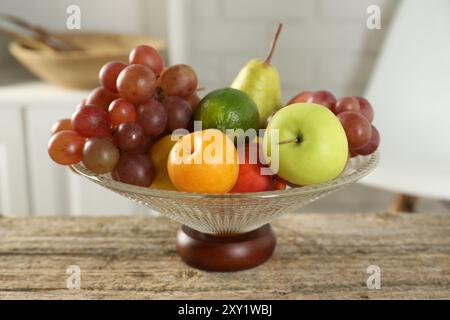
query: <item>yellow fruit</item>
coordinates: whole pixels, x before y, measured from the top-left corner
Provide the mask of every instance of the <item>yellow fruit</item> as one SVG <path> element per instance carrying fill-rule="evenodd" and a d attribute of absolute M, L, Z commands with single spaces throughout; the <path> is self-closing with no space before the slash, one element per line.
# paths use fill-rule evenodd
<path fill-rule="evenodd" d="M 150 158 L 153 163 L 155 167 L 155 179 L 149 188 L 157 189 L 172 190 L 176 190 L 175 186 L 174 186 L 169 177 L 167 169 L 167 161 L 170 151 L 177 141 L 172 141 L 171 135 L 167 135 L 162 138 L 155 143 L 151 148 L 149 154 Z"/>

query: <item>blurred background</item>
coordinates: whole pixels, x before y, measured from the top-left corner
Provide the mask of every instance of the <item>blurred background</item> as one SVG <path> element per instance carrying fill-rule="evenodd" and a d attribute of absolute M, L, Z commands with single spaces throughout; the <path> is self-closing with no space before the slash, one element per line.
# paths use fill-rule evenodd
<path fill-rule="evenodd" d="M 412 204 L 415 210 L 429 212 L 450 212 L 450 141 L 449 126 L 444 120 L 450 109 L 449 81 L 450 77 L 450 2 L 445 0 L 427 2 L 416 0 L 175 0 L 58 0 L 0 0 L 0 11 L 22 18 L 31 23 L 56 32 L 101 32 L 148 35 L 160 42 L 167 64 L 184 63 L 191 64 L 198 75 L 201 86 L 209 90 L 230 85 L 240 68 L 251 58 L 264 58 L 278 22 L 284 22 L 284 29 L 272 62 L 279 69 L 285 101 L 302 90 L 329 90 L 337 96 L 366 95 L 375 108 L 375 124 L 380 130 L 382 138 L 380 168 L 365 180 L 321 200 L 301 210 L 311 212 L 363 212 L 388 210 L 394 201 L 394 206 Z M 65 88 L 44 82 L 32 74 L 12 56 L 8 47 L 13 39 L 0 33 L 0 215 L 68 215 L 143 214 L 146 209 L 97 186 L 50 161 L 46 152 L 50 126 L 58 119 L 67 117 L 90 90 Z M 67 30 L 67 7 L 77 4 L 81 11 L 81 30 Z M 381 15 L 381 29 L 370 30 L 366 24 L 369 15 L 366 10 L 371 5 L 378 5 Z"/>

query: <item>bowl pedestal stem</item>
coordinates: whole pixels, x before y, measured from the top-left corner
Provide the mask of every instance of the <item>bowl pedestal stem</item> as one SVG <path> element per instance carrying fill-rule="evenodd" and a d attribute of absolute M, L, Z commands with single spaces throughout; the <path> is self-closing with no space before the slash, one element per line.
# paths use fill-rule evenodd
<path fill-rule="evenodd" d="M 248 269 L 255 267 L 265 262 L 272 256 L 276 243 L 275 235 L 270 225 L 267 224 L 257 229 L 243 234 L 214 235 L 202 233 L 192 229 L 184 225 L 180 228 L 177 234 L 176 248 L 179 254 L 185 263 L 195 268 L 208 271 L 225 272 L 236 271 Z"/>

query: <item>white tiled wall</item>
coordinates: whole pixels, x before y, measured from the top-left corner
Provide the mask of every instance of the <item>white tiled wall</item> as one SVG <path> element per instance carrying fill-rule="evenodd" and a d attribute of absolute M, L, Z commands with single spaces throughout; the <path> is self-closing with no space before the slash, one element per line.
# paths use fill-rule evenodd
<path fill-rule="evenodd" d="M 277 23 L 284 22 L 284 28 L 273 62 L 279 70 L 282 80 L 283 94 L 286 99 L 299 91 L 308 89 L 312 90 L 329 89 L 339 96 L 358 94 L 362 94 L 391 18 L 397 4 L 398 0 L 191 0 L 190 13 L 190 44 L 188 59 L 198 73 L 202 85 L 210 89 L 229 85 L 241 67 L 251 58 L 265 56 Z M 382 30 L 369 30 L 366 26 L 367 13 L 366 8 L 373 4 L 380 5 L 382 17 Z"/>

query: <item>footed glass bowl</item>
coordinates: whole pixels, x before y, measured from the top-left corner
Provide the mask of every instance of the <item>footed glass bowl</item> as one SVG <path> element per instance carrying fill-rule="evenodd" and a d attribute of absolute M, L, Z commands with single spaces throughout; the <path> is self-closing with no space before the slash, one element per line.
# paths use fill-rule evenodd
<path fill-rule="evenodd" d="M 379 152 L 370 155 L 351 158 L 344 171 L 340 176 L 333 180 L 325 183 L 301 187 L 289 188 L 285 190 L 250 193 L 222 194 L 205 194 L 170 191 L 140 187 L 118 182 L 112 179 L 110 174 L 98 175 L 91 172 L 82 165 L 78 164 L 73 166 L 75 171 L 90 180 L 102 186 L 153 209 L 183 225 L 177 236 L 177 249 L 184 261 L 190 265 L 201 269 L 215 271 L 233 271 L 251 268 L 267 260 L 272 254 L 275 247 L 275 237 L 273 231 L 268 223 L 283 213 L 306 205 L 364 177 L 375 168 L 379 160 Z"/>

